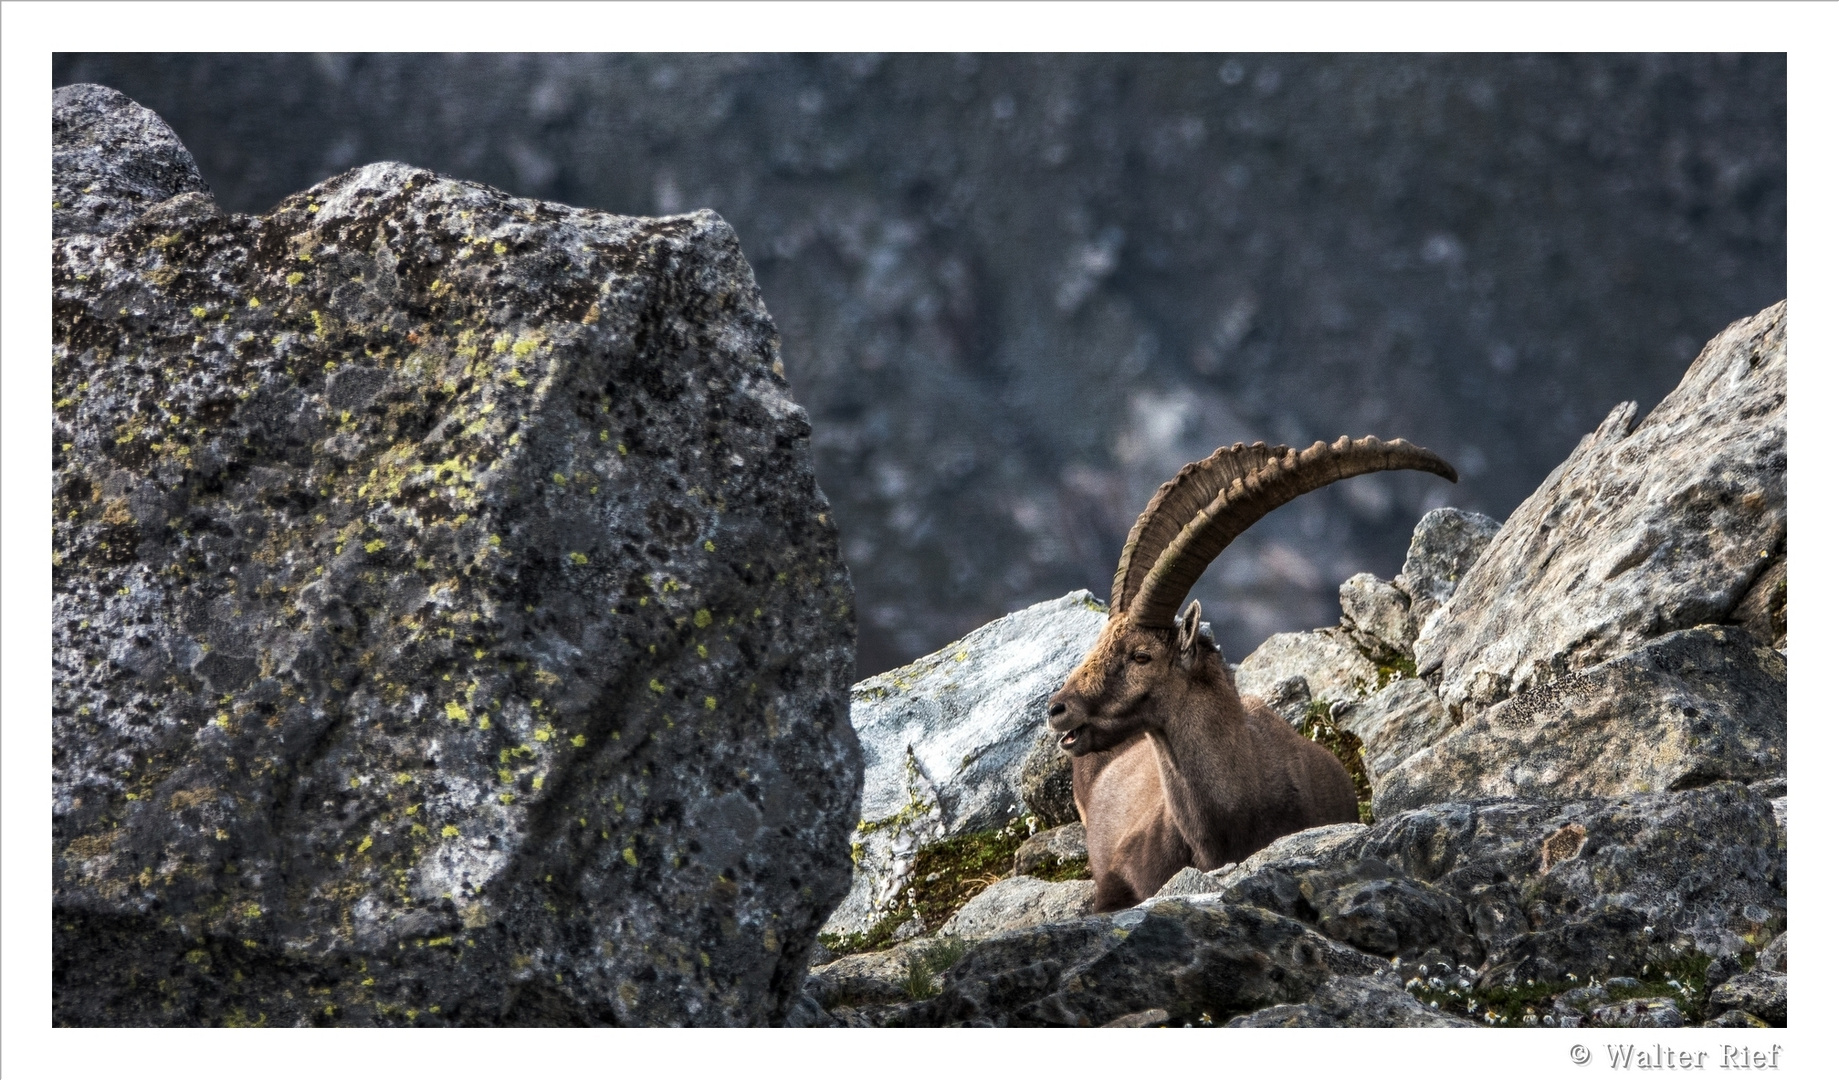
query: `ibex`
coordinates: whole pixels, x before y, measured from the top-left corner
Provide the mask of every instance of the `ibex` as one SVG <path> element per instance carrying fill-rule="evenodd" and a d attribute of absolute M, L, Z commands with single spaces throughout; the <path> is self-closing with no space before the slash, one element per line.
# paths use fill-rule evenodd
<path fill-rule="evenodd" d="M 1198 600 L 1175 622 L 1180 603 L 1214 558 L 1238 535 L 1276 507 L 1338 479 L 1380 470 L 1415 469 L 1457 480 L 1455 469 L 1435 455 L 1400 439 L 1383 443 L 1371 436 L 1295 450 L 1282 446 L 1236 444 L 1188 465 L 1157 491 L 1128 534 L 1112 584 L 1109 619 L 1094 647 L 1049 701 L 1048 722 L 1073 760 L 1073 796 L 1086 828 L 1097 912 L 1140 903 L 1186 865 L 1208 870 L 1245 857 L 1280 836 L 1315 826 L 1357 820 L 1357 805 L 1351 778 L 1329 750 L 1302 737 L 1255 696 L 1242 699 L 1210 636 L 1201 630 Z"/>

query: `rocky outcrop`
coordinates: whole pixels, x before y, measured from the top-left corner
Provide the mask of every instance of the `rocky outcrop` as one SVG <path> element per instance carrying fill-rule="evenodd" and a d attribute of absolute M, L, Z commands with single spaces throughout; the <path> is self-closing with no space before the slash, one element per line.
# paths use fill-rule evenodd
<path fill-rule="evenodd" d="M 1708 344 L 1674 391 L 1639 422 L 1633 401 L 1616 408 L 1510 517 L 1444 606 L 1425 623 L 1415 651 L 1419 675 L 1436 680 L 1444 702 L 1468 719 L 1494 703 L 1631 651 L 1667 633 L 1726 620 L 1757 581 L 1783 554 L 1787 531 L 1786 438 L 1787 315 L 1785 301 L 1731 326 Z"/>
<path fill-rule="evenodd" d="M 1445 507 L 1435 509 L 1424 515 L 1414 529 L 1401 572 L 1395 581 L 1396 586 L 1406 595 L 1411 625 L 1405 651 L 1410 651 L 1428 618 L 1449 600 L 1457 585 L 1481 556 L 1501 528 L 1501 524 L 1481 514 Z"/>
<path fill-rule="evenodd" d="M 1375 812 L 1382 816 L 1434 801 L 1506 795 L 1560 799 L 1578 792 L 1608 795 L 1690 788 L 1715 779 L 1757 780 L 1783 771 L 1787 738 L 1786 664 L 1778 652 L 1758 643 L 1739 627 L 1706 626 L 1670 633 L 1613 660 L 1569 674 L 1498 703 L 1404 763 L 1370 754 L 1367 761 L 1384 778 L 1375 783 Z M 1415 742 L 1391 737 L 1383 742 L 1394 756 Z M 1415 716 L 1438 715 L 1434 705 L 1420 701 Z"/>
<path fill-rule="evenodd" d="M 904 897 L 920 849 L 948 838 L 993 829 L 1028 813 L 1023 787 L 1023 766 L 1044 725 L 1047 699 L 1092 646 L 1106 618 L 1106 607 L 1083 589 L 1004 617 L 909 665 L 859 682 L 851 691 L 851 721 L 863 747 L 864 781 L 859 821 L 851 841 L 856 867 L 850 891 L 823 928 L 828 935 L 868 934 Z"/>
<path fill-rule="evenodd" d="M 1085 915 L 1090 909 L 1095 888 L 1091 880 L 1051 882 L 1024 875 L 1001 879 L 984 890 L 947 920 L 938 930 L 939 936 L 978 939 L 1041 924 L 1067 921 Z"/>
<path fill-rule="evenodd" d="M 526 199 L 395 163 L 360 167 L 286 199 L 262 218 L 226 213 L 213 203 L 180 143 L 156 117 L 110 90 L 67 86 L 55 96 L 53 701 L 53 1021 L 63 1024 L 752 1024 L 778 1022 L 795 1000 L 816 929 L 846 887 L 861 764 L 844 697 L 853 661 L 852 592 L 808 449 L 809 424 L 781 378 L 776 335 L 731 229 L 712 213 L 633 219 Z"/>
<path fill-rule="evenodd" d="M 1372 975 L 1388 972 L 1385 963 L 1325 938 L 1296 921 L 1250 905 L 1164 900 L 1122 912 L 1009 933 L 979 944 L 945 973 L 942 992 L 889 1018 L 900 1025 L 1033 1026 L 1096 1026 L 1153 1008 L 1167 1011 L 1171 1023 L 1211 1023 L 1271 1005 L 1298 1000 L 1336 975 Z"/>
<path fill-rule="evenodd" d="M 1355 741 L 1350 765 L 1371 780 L 1375 823 L 1328 826 L 1283 837 L 1234 866 L 1180 870 L 1146 903 L 1108 918 L 1078 921 L 1046 910 L 1047 883 L 1021 876 L 997 882 L 955 917 L 981 937 L 943 976 L 936 996 L 882 1004 L 876 1023 L 1303 1026 L 1765 1026 L 1786 1023 L 1786 755 L 1785 564 L 1779 557 L 1716 604 L 1691 608 L 1710 622 L 1663 630 L 1686 595 L 1716 574 L 1718 544 L 1786 519 L 1769 497 L 1719 499 L 1696 462 L 1652 436 L 1645 451 L 1595 462 L 1609 477 L 1561 472 L 1541 491 L 1595 492 L 1596 502 L 1569 512 L 1602 530 L 1562 535 L 1566 516 L 1540 541 L 1573 563 L 1626 546 L 1625 518 L 1659 538 L 1651 570 L 1660 610 L 1621 619 L 1624 638 L 1565 644 L 1543 676 L 1480 708 L 1413 664 L 1463 610 L 1508 620 L 1477 595 L 1474 575 L 1493 565 L 1493 588 L 1521 579 L 1499 561 L 1504 544 L 1523 543 L 1525 508 L 1505 525 L 1447 509 L 1421 520 L 1401 573 L 1390 582 L 1362 573 L 1344 584 L 1339 626 L 1273 637 L 1236 668 L 1241 692 L 1260 696 L 1312 737 Z M 1740 458 L 1748 445 L 1768 460 L 1724 464 L 1720 482 L 1776 475 L 1780 401 L 1758 387 L 1782 361 L 1776 308 L 1715 341 L 1651 422 L 1680 439 Z M 1386 966 L 1252 977 L 1235 942 L 1255 939 L 1268 957 L 1289 949 Z M 1714 377 L 1739 398 L 1735 413 L 1681 406 Z M 1571 579 L 1567 597 L 1605 611 L 1636 601 L 1598 596 Z M 1686 508 L 1676 522 L 1652 507 L 1657 498 Z M 1029 840 L 1029 870 L 1053 840 Z M 1750 444 L 1728 430 L 1757 421 Z M 1524 593 L 1502 605 L 1544 602 Z M 1149 926 L 1154 943 L 1129 944 Z"/>

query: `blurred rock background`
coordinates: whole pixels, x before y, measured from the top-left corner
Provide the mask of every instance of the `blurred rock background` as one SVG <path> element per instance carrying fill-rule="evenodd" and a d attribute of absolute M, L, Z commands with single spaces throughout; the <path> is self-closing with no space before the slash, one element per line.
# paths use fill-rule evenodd
<path fill-rule="evenodd" d="M 54 83 L 97 82 L 119 89 L 172 123 L 224 207 L 250 213 L 353 165 L 392 158 L 539 198 L 637 215 L 712 207 L 735 226 L 781 334 L 789 379 L 812 419 L 820 482 L 832 500 L 859 599 L 860 675 L 903 664 L 996 616 L 1083 586 L 1105 596 L 1123 535 L 1154 488 L 1184 463 L 1235 439 L 1306 443 L 1347 433 L 1405 437 L 1443 453 L 1464 473 L 1458 487 L 1417 473 L 1364 476 L 1282 508 L 1220 558 L 1196 591 L 1230 659 L 1274 633 L 1333 623 L 1338 583 L 1362 569 L 1391 573 L 1424 509 L 1447 504 L 1503 518 L 1620 399 L 1651 409 L 1718 329 L 1785 296 L 1785 61 L 1781 56 L 835 55 L 60 55 L 54 61 Z"/>

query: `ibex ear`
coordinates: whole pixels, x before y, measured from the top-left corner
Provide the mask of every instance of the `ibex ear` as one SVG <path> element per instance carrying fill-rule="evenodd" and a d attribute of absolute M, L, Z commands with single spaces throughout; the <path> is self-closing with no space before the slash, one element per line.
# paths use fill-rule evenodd
<path fill-rule="evenodd" d="M 1180 663 L 1185 667 L 1191 666 L 1196 658 L 1198 646 L 1200 641 L 1201 609 L 1199 602 L 1194 600 L 1183 615 L 1178 632 L 1178 646 Z"/>

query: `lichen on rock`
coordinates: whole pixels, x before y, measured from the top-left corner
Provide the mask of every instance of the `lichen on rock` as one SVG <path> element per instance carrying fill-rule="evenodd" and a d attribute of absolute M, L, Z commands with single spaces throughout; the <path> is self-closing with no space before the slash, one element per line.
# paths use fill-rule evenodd
<path fill-rule="evenodd" d="M 777 1021 L 796 995 L 816 929 L 846 886 L 861 763 L 844 696 L 853 661 L 853 596 L 808 447 L 809 426 L 779 372 L 777 337 L 732 230 L 712 212 L 637 219 L 524 199 L 393 162 L 353 169 L 252 218 L 219 210 L 169 128 L 125 97 L 95 86 L 57 91 L 53 127 L 60 208 L 54 245 L 54 1015 L 59 1023 L 548 1023 L 741 1024 Z"/>

